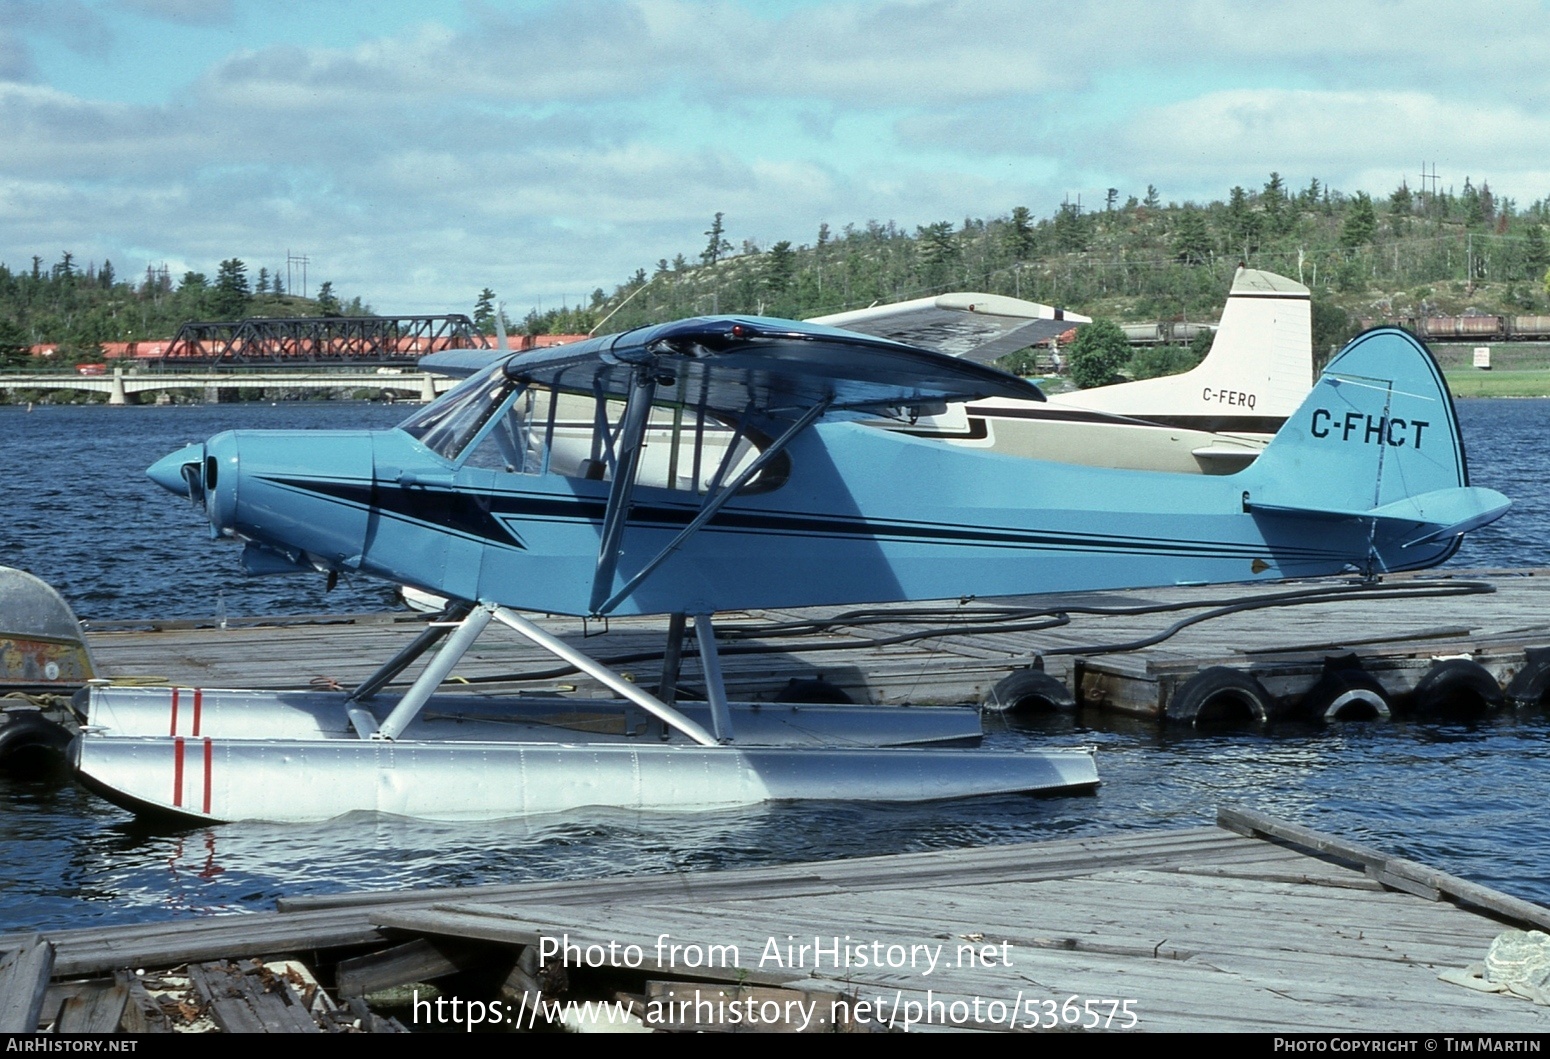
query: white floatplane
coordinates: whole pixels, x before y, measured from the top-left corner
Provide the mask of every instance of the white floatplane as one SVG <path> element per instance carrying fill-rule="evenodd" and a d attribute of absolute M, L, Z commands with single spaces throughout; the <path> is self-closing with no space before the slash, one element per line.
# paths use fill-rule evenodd
<path fill-rule="evenodd" d="M 694 318 L 540 352 L 465 351 L 428 357 L 427 366 L 472 377 L 391 431 L 228 431 L 167 456 L 148 473 L 200 506 L 216 535 L 240 541 L 249 572 L 354 571 L 457 599 L 450 614 L 355 691 L 330 695 L 90 688 L 73 756 L 82 779 L 124 805 L 208 820 L 313 820 L 358 809 L 455 819 L 575 808 L 698 809 L 789 799 L 906 800 L 1090 787 L 1098 781 L 1090 750 L 1005 751 L 914 744 L 961 741 L 978 730 L 931 708 L 856 710 L 736 705 L 727 702 L 711 615 L 725 610 L 1252 580 L 1421 568 L 1445 560 L 1464 532 L 1497 518 L 1509 505 L 1498 493 L 1469 486 L 1451 400 L 1431 354 L 1404 331 L 1375 330 L 1350 344 L 1251 467 L 1232 476 L 1101 469 L 941 444 L 862 425 L 882 415 L 907 422 L 951 402 L 1040 399 L 1032 384 L 976 363 L 832 327 L 756 317 Z M 624 700 L 605 723 L 575 722 L 564 705 L 507 707 L 498 716 L 436 692 L 468 647 L 492 622 L 506 626 L 604 683 Z M 538 627 L 518 610 L 570 615 L 671 614 L 663 680 L 653 696 Z M 555 445 L 561 393 L 592 401 L 595 429 L 586 453 Z M 703 705 L 676 702 L 677 664 L 691 620 L 706 690 Z M 673 426 L 654 459 L 695 473 L 642 477 L 653 418 Z M 443 637 L 445 641 L 401 697 L 382 690 Z M 739 438 L 706 468 L 706 431 L 730 427 Z"/>
<path fill-rule="evenodd" d="M 942 413 L 905 424 L 881 424 L 918 436 L 1025 457 L 1092 466 L 1216 474 L 1233 473 L 1248 465 L 1306 397 L 1314 376 L 1309 290 L 1295 281 L 1264 271 L 1238 268 L 1208 355 L 1194 368 L 1181 374 L 1050 395 L 1045 402 L 996 398 L 949 405 Z M 957 293 L 816 318 L 814 322 L 860 331 L 985 363 L 1091 321 L 1086 317 L 1033 302 L 987 294 Z"/>

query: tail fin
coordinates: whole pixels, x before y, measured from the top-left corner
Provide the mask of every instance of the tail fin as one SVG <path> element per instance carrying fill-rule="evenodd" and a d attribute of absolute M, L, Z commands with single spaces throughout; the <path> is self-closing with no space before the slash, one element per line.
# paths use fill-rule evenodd
<path fill-rule="evenodd" d="M 1240 473 L 1246 510 L 1273 516 L 1364 519 L 1371 524 L 1372 560 L 1379 570 L 1419 568 L 1443 562 L 1457 547 L 1461 534 L 1500 518 L 1511 502 L 1493 490 L 1469 487 L 1466 460 L 1451 396 L 1436 360 L 1417 338 L 1397 328 L 1382 328 L 1361 334 L 1333 359 L 1305 401 L 1250 468 Z"/>
<path fill-rule="evenodd" d="M 1314 378 L 1309 290 L 1297 282 L 1265 271 L 1238 269 L 1208 356 L 1190 372 L 1052 396 L 1050 402 L 1219 432 L 1273 434 L 1305 397 Z"/>

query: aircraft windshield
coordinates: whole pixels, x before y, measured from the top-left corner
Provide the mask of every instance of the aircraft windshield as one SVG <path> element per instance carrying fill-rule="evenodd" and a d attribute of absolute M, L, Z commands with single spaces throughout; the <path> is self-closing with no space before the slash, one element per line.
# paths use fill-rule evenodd
<path fill-rule="evenodd" d="M 400 424 L 399 428 L 419 440 L 427 447 L 449 460 L 454 460 L 475 437 L 518 385 L 504 374 L 503 365 L 497 364 L 474 376 L 425 407 Z"/>

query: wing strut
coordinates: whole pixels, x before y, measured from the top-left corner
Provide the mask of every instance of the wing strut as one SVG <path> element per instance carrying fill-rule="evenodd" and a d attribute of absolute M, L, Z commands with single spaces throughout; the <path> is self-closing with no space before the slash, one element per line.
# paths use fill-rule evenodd
<path fill-rule="evenodd" d="M 708 496 L 699 513 L 669 542 L 616 592 L 600 605 L 597 604 L 598 589 L 606 587 L 607 582 L 594 582 L 593 610 L 595 614 L 606 614 L 632 592 L 694 533 L 706 524 L 731 498 L 772 460 L 798 435 L 827 411 L 830 401 L 824 400 L 812 406 L 777 439 L 768 446 L 733 479 L 712 496 Z M 617 556 L 610 565 L 608 571 L 611 580 Z M 611 495 L 609 514 L 613 512 Z M 603 568 L 600 554 L 599 571 Z"/>
<path fill-rule="evenodd" d="M 615 446 L 614 474 L 606 509 L 591 595 L 590 608 L 595 615 L 606 611 L 600 604 L 613 579 L 619 556 L 619 547 L 631 504 L 639 458 L 650 418 L 651 406 L 657 383 L 656 371 L 644 366 L 636 371 Z"/>

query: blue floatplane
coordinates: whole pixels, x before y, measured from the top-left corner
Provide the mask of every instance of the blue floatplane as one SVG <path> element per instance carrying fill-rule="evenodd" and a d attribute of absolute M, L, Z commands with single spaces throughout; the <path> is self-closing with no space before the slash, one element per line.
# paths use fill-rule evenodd
<path fill-rule="evenodd" d="M 85 696 L 86 726 L 73 751 L 79 776 L 122 804 L 203 819 L 313 820 L 361 809 L 437 818 L 486 817 L 600 805 L 652 810 L 717 808 L 780 799 L 912 800 L 1096 785 L 1090 750 L 993 751 L 956 745 L 979 735 L 972 711 L 729 704 L 720 675 L 712 616 L 720 610 L 952 598 L 1411 570 L 1445 561 L 1465 532 L 1501 516 L 1509 501 L 1469 483 L 1451 399 L 1434 359 L 1414 337 L 1392 328 L 1362 334 L 1332 361 L 1308 397 L 1250 468 L 1225 476 L 1104 469 L 1009 456 L 878 430 L 862 421 L 930 416 L 952 401 L 1043 399 L 1035 386 L 987 366 L 836 328 L 767 318 L 700 317 L 536 352 L 469 351 L 428 357 L 425 367 L 471 377 L 391 431 L 228 431 L 163 458 L 149 475 L 200 506 L 218 536 L 240 540 L 248 572 L 353 572 L 413 586 L 459 601 L 413 645 L 350 694 L 92 688 Z M 516 704 L 502 717 L 472 716 L 436 689 L 491 622 L 506 626 L 587 671 L 621 696 L 610 724 L 568 724 L 575 704 Z M 666 657 L 677 658 L 691 621 L 707 687 L 705 703 L 677 703 L 674 672 L 653 696 L 540 629 L 520 611 L 586 616 L 672 614 Z M 402 696 L 383 689 L 435 644 L 440 646 Z"/>

